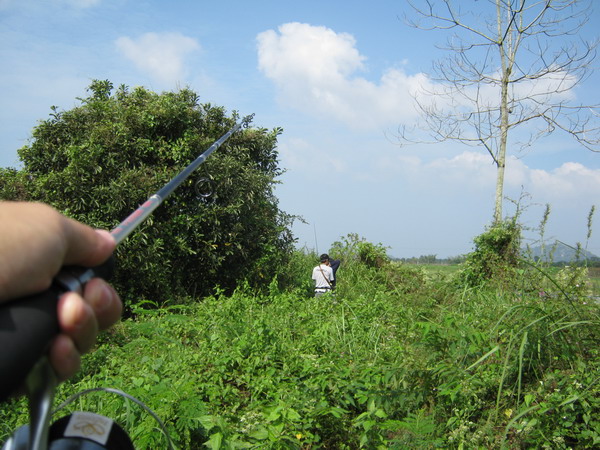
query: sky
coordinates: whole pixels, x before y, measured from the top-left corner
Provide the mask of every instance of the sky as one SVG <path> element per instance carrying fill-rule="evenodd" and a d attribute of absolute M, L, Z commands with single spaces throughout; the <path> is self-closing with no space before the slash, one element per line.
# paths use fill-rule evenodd
<path fill-rule="evenodd" d="M 114 85 L 143 86 L 158 93 L 189 87 L 199 94 L 200 101 L 220 105 L 243 116 L 254 113 L 254 126 L 284 129 L 278 141 L 281 168 L 286 169 L 275 189 L 281 210 L 303 218 L 292 226 L 300 248 L 322 252 L 351 233 L 387 248 L 391 257 L 435 255 L 441 258 L 463 255 L 473 250 L 473 238 L 483 232 L 492 222 L 496 171 L 489 155 L 483 149 L 453 143 L 400 145 L 399 128 L 412 126 L 419 121 L 414 94 L 432 83 L 432 63 L 449 54 L 438 47 L 449 37 L 443 32 L 410 28 L 405 19 L 415 17 L 404 1 L 311 0 L 301 1 L 182 0 L 0 0 L 0 167 L 19 167 L 17 150 L 28 142 L 35 124 L 49 117 L 53 105 L 65 111 L 76 106 L 93 79 L 110 80 Z M 544 235 L 547 241 L 558 239 L 572 246 L 578 243 L 600 256 L 600 154 L 581 147 L 570 137 L 555 132 L 522 152 L 509 151 L 505 183 L 504 215 L 512 215 L 518 202 L 528 243 L 535 244 L 546 203 L 551 211 Z M 595 73 L 565 94 L 576 103 L 600 104 L 600 75 Z M 594 10 L 579 37 L 592 41 L 600 36 L 600 11 Z M 588 239 L 588 217 L 593 204 L 597 208 L 591 235 Z"/>

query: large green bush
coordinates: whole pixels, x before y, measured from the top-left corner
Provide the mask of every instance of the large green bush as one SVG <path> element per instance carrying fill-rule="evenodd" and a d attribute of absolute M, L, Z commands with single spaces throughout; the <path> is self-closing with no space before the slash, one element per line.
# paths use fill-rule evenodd
<path fill-rule="evenodd" d="M 481 286 L 487 284 L 498 286 L 511 283 L 514 279 L 515 271 L 519 265 L 520 257 L 521 226 L 513 219 L 493 224 L 483 233 L 474 238 L 475 249 L 467 257 L 459 277 L 459 283 L 472 287 Z"/>
<path fill-rule="evenodd" d="M 36 126 L 30 143 L 19 150 L 22 169 L 1 169 L 0 174 L 0 198 L 11 200 L 35 200 L 49 203 L 69 216 L 96 227 L 113 228 L 235 124 L 239 119 L 235 113 L 229 118 L 222 107 L 199 103 L 198 95 L 188 89 L 157 94 L 142 88 L 129 89 L 123 86 L 115 90 L 109 81 L 94 81 L 89 88 L 89 96 L 80 100 L 81 104 L 68 111 L 60 111 L 53 106 L 51 116 Z M 162 302 L 186 296 L 206 295 L 217 286 L 232 291 L 240 280 L 248 280 L 253 286 L 267 286 L 289 254 L 293 241 L 289 227 L 292 218 L 279 210 L 272 188 L 282 171 L 278 167 L 276 142 L 280 129 L 249 128 L 236 133 L 206 161 L 203 167 L 185 183 L 135 232 L 118 249 L 118 268 L 114 282 L 125 298 Z M 209 184 L 212 195 L 205 197 L 195 188 L 201 184 Z"/>

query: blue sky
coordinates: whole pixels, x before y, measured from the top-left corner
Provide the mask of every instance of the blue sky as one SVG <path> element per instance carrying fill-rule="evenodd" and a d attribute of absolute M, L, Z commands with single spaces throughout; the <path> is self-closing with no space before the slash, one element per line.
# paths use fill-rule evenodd
<path fill-rule="evenodd" d="M 439 32 L 417 30 L 406 25 L 402 15 L 410 12 L 403 1 L 243 1 L 45 0 L 0 0 L 0 137 L 0 166 L 18 166 L 17 149 L 24 145 L 37 121 L 47 118 L 53 104 L 64 110 L 75 106 L 92 79 L 108 79 L 116 85 L 143 86 L 158 92 L 190 86 L 203 100 L 245 114 L 255 113 L 255 125 L 268 128 L 281 127 L 285 130 L 279 141 L 280 165 L 286 170 L 276 191 L 283 211 L 303 217 L 308 223 L 293 226 L 299 245 L 323 251 L 349 232 L 389 247 L 391 256 L 404 257 L 435 254 L 442 258 L 471 252 L 473 238 L 492 222 L 495 169 L 484 150 L 452 144 L 398 146 L 397 131 L 400 124 L 411 125 L 417 119 L 411 92 L 425 81 L 433 61 L 445 55 L 435 47 L 447 38 Z M 552 206 L 545 237 L 556 238 L 572 245 L 579 241 L 600 256 L 600 210 L 596 215 L 592 238 L 587 242 L 587 218 L 592 204 L 600 208 L 600 154 L 584 149 L 562 134 L 540 140 L 524 154 L 512 155 L 508 161 L 505 195 L 515 200 L 525 191 L 523 223 L 530 228 L 539 225 L 546 202 Z M 573 99 L 600 104 L 599 75 L 594 74 L 571 94 Z M 600 14 L 595 10 L 582 38 L 595 39 L 599 36 Z M 514 212 L 511 201 L 505 202 L 505 214 Z"/>

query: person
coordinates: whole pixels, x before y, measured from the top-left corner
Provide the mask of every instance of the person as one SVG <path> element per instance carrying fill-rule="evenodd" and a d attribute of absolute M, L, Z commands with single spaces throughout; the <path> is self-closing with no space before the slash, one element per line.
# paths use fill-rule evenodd
<path fill-rule="evenodd" d="M 54 277 L 64 265 L 96 266 L 107 260 L 116 248 L 115 241 L 108 231 L 98 230 L 66 217 L 51 207 L 41 203 L 0 201 L 0 303 L 18 299 L 27 295 L 43 291 L 50 286 Z M 120 319 L 122 308 L 122 301 L 112 286 L 102 279 L 96 278 L 87 282 L 82 295 L 72 292 L 63 293 L 57 304 L 57 314 L 60 332 L 49 346 L 49 360 L 59 380 L 63 381 L 73 376 L 80 368 L 81 355 L 89 351 L 94 344 L 99 331 L 107 328 Z"/>
<path fill-rule="evenodd" d="M 328 254 L 322 254 L 320 257 L 320 264 L 314 267 L 312 274 L 312 278 L 315 282 L 315 286 L 314 290 L 316 298 L 332 290 L 334 285 L 335 280 L 332 268 L 330 266 L 330 262 Z"/>
<path fill-rule="evenodd" d="M 334 278 L 332 282 L 332 289 L 335 290 L 337 281 L 337 269 L 338 271 L 340 264 L 341 266 L 341 261 L 339 260 L 333 259 L 329 259 L 329 264 L 333 272 L 333 276 Z"/>

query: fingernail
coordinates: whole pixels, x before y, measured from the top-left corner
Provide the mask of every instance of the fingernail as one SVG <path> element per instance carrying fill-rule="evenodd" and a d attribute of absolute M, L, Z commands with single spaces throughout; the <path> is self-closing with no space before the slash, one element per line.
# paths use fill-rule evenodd
<path fill-rule="evenodd" d="M 110 232 L 106 230 L 102 229 L 95 229 L 95 231 L 99 234 L 103 236 L 110 237 L 111 240 L 114 241 L 114 238 Z"/>
<path fill-rule="evenodd" d="M 81 306 L 76 294 L 68 293 L 63 296 L 61 312 L 63 326 L 67 327 L 71 329 L 78 329 L 81 325 L 79 320 L 81 311 Z"/>
<path fill-rule="evenodd" d="M 114 247 L 115 245 L 116 247 L 116 242 L 114 238 L 110 232 L 106 230 L 100 229 L 95 229 L 96 233 L 101 236 L 102 239 L 110 245 Z"/>

